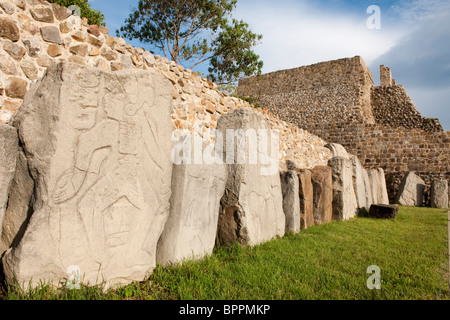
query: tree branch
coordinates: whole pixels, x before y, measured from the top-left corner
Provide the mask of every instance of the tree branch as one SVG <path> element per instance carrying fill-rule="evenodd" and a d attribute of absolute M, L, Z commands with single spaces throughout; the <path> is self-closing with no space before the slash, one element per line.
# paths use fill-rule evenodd
<path fill-rule="evenodd" d="M 206 58 L 202 60 L 201 60 L 196 63 L 190 68 L 191 70 L 198 65 L 212 58 L 214 56 L 211 56 Z M 203 54 L 205 55 L 202 55 L 203 58 L 206 54 Z M 202 57 L 198 58 L 201 59 L 201 58 Z"/>
<path fill-rule="evenodd" d="M 182 50 L 185 46 L 193 32 L 196 20 L 199 17 L 200 13 L 198 13 L 192 18 L 192 22 L 188 34 L 184 37 L 185 39 L 184 43 L 181 45 L 180 50 Z"/>

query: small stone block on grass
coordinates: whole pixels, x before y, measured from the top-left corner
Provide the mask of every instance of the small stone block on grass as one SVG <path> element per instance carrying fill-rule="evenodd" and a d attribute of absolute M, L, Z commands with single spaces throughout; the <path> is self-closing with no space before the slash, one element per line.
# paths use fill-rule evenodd
<path fill-rule="evenodd" d="M 369 214 L 369 218 L 378 219 L 388 219 L 393 220 L 397 217 L 399 208 L 397 207 L 399 206 L 383 205 L 372 205 L 370 208 Z"/>

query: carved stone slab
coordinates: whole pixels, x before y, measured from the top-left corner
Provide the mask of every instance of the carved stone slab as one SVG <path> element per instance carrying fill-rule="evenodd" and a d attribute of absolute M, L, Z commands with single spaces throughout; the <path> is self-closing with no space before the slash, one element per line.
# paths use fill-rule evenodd
<path fill-rule="evenodd" d="M 32 207 L 34 184 L 28 170 L 28 163 L 24 153 L 20 147 L 17 160 L 16 168 L 9 191 L 8 205 L 4 217 L 0 241 L 0 256 L 9 248 L 17 245 L 24 233 L 32 212 Z"/>
<path fill-rule="evenodd" d="M 396 199 L 396 203 L 406 206 L 411 206 L 422 207 L 424 203 L 424 198 L 425 182 L 417 175 L 413 172 L 409 172 L 405 174 L 405 175 L 399 188 L 399 191 Z"/>
<path fill-rule="evenodd" d="M 389 199 L 387 190 L 385 174 L 383 168 L 373 169 L 368 171 L 369 178 L 371 190 L 372 194 L 373 204 L 385 205 L 389 205 Z"/>
<path fill-rule="evenodd" d="M 33 214 L 24 234 L 18 245 L 7 251 L 3 260 L 6 279 L 11 282 L 15 276 L 21 285 L 35 285 L 42 281 L 56 285 L 64 284 L 73 274 L 73 270 L 77 270 L 83 283 L 94 285 L 105 282 L 106 287 L 143 280 L 155 268 L 156 246 L 169 213 L 170 188 L 172 172 L 171 149 L 171 125 L 170 116 L 172 107 L 171 85 L 154 71 L 129 70 L 115 73 L 69 63 L 51 65 L 45 75 L 28 94 L 14 121 L 28 161 L 28 167 L 35 184 Z"/>
<path fill-rule="evenodd" d="M 331 143 L 324 146 L 332 151 L 333 158 L 334 157 L 338 157 L 349 158 L 350 156 L 345 148 L 340 144 L 335 143 Z"/>
<path fill-rule="evenodd" d="M 378 204 L 385 205 L 389 205 L 389 198 L 388 194 L 387 189 L 385 174 L 384 170 L 382 168 L 378 168 L 377 170 L 378 188 Z"/>
<path fill-rule="evenodd" d="M 356 216 L 357 212 L 357 203 L 353 185 L 353 167 L 352 162 L 349 158 L 339 157 L 335 157 L 329 160 L 328 165 L 332 170 L 333 192 L 333 220 L 341 221 L 344 220 L 348 220 Z"/>
<path fill-rule="evenodd" d="M 373 204 L 382 204 L 380 203 L 379 202 L 379 196 L 378 177 L 378 171 L 373 169 L 368 171 L 369 182 L 370 184 L 371 197 L 373 200 Z"/>
<path fill-rule="evenodd" d="M 278 161 L 278 157 L 271 157 L 272 153 L 277 146 L 270 143 L 272 137 L 268 138 L 266 142 L 272 146 L 265 145 L 267 150 L 260 150 L 259 159 L 262 154 L 273 159 L 270 161 L 255 161 L 248 161 L 259 152 L 254 149 L 264 133 L 271 135 L 270 124 L 263 116 L 250 109 L 244 108 L 222 116 L 218 122 L 218 131 L 224 138 L 223 151 L 223 157 L 227 167 L 227 183 L 224 196 L 221 201 L 216 246 L 228 246 L 235 242 L 251 246 L 259 244 L 285 234 L 285 216 L 283 212 L 283 202 L 278 162 L 273 164 L 273 160 Z"/>
<path fill-rule="evenodd" d="M 13 127 L 4 124 L 0 124 L 0 237 L 2 233 L 2 227 L 8 199 L 10 187 L 13 179 L 16 167 L 16 163 L 18 154 L 18 141 L 17 130 Z"/>
<path fill-rule="evenodd" d="M 311 171 L 307 169 L 296 169 L 299 179 L 299 196 L 300 200 L 301 222 L 301 229 L 303 230 L 315 225 L 314 224 L 314 210 L 313 187 L 311 179 Z"/>
<path fill-rule="evenodd" d="M 332 172 L 331 168 L 328 166 L 317 166 L 311 170 L 311 178 L 313 186 L 313 207 L 314 223 L 317 225 L 324 224 L 332 221 L 332 217 L 333 211 L 332 212 L 333 195 Z"/>
<path fill-rule="evenodd" d="M 350 158 L 352 162 L 353 168 L 353 185 L 357 201 L 359 211 L 364 210 L 369 210 L 373 202 L 371 190 L 369 177 L 367 172 L 361 164 L 359 160 L 356 156 L 351 156 Z"/>
<path fill-rule="evenodd" d="M 437 208 L 446 209 L 449 207 L 449 194 L 448 181 L 446 180 L 441 180 L 437 179 L 439 180 L 433 180 L 431 190 L 431 205 L 433 208 Z"/>
<path fill-rule="evenodd" d="M 214 247 L 217 230 L 220 201 L 224 192 L 226 181 L 226 169 L 224 165 L 214 164 L 182 164 L 174 165 L 172 181 L 172 191 L 170 215 L 158 244 L 157 253 L 157 263 L 163 265 L 175 264 L 187 260 L 194 260 L 212 254 Z"/>
<path fill-rule="evenodd" d="M 301 222 L 300 221 L 300 208 L 299 185 L 299 178 L 296 171 L 289 170 L 291 171 L 282 172 L 280 175 L 282 188 L 283 200 L 283 210 L 285 214 L 286 218 L 286 232 L 290 232 L 297 233 L 300 231 Z"/>

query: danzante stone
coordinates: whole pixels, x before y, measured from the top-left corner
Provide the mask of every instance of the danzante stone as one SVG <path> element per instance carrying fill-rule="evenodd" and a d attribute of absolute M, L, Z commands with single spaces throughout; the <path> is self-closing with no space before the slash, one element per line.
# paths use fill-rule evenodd
<path fill-rule="evenodd" d="M 333 214 L 333 220 L 341 221 L 342 220 L 348 220 L 356 216 L 357 212 L 357 202 L 353 184 L 353 166 L 352 162 L 349 158 L 341 157 L 335 157 L 328 161 L 328 164 L 332 171 L 333 195 L 333 202 L 332 206 Z"/>
<path fill-rule="evenodd" d="M 313 187 L 313 209 L 314 223 L 317 225 L 323 224 L 332 221 L 332 216 L 333 212 L 332 208 L 333 200 L 332 173 L 332 169 L 328 166 L 318 166 L 311 170 L 311 179 Z"/>
<path fill-rule="evenodd" d="M 156 265 L 156 246 L 169 214 L 172 170 L 171 151 L 171 127 L 170 116 L 172 107 L 171 88 L 167 81 L 155 72 L 149 71 L 130 70 L 114 73 L 64 62 L 50 66 L 45 76 L 28 93 L 14 120 L 14 125 L 20 133 L 21 144 L 28 161 L 28 168 L 34 182 L 33 213 L 24 233 L 18 244 L 7 251 L 3 259 L 5 277 L 11 284 L 15 278 L 22 286 L 36 286 L 41 281 L 57 285 L 69 277 L 74 268 L 80 271 L 83 283 L 92 285 L 106 281 L 106 287 L 143 280 Z"/>
<path fill-rule="evenodd" d="M 277 161 L 275 168 L 268 168 L 259 162 L 255 163 L 251 162 L 251 154 L 255 155 L 255 150 L 251 151 L 256 145 L 250 142 L 258 141 L 258 137 L 252 135 L 258 132 L 264 132 L 269 135 L 271 134 L 269 122 L 260 114 L 250 109 L 238 109 L 233 112 L 224 115 L 219 119 L 217 128 L 224 139 L 223 148 L 223 157 L 227 165 L 227 183 L 224 196 L 221 201 L 221 205 L 216 244 L 228 246 L 235 242 L 248 245 L 256 245 L 285 234 L 285 216 L 283 210 L 283 202 L 280 177 Z M 265 148 L 271 153 L 270 145 Z M 271 142 L 270 136 L 267 142 Z"/>
<path fill-rule="evenodd" d="M 282 172 L 280 176 L 281 176 L 281 182 L 283 198 L 283 210 L 285 214 L 286 218 L 286 232 L 299 233 L 301 225 L 300 218 L 300 208 L 299 185 L 299 178 L 296 171 L 289 170 L 291 171 Z"/>
<path fill-rule="evenodd" d="M 396 203 L 406 206 L 415 206 L 422 207 L 424 203 L 424 197 L 425 183 L 422 178 L 421 178 L 413 172 L 408 172 L 404 177 L 401 184 L 399 188 L 399 192 L 396 199 Z"/>
<path fill-rule="evenodd" d="M 215 244 L 219 214 L 220 201 L 224 193 L 227 175 L 225 164 L 196 164 L 192 162 L 188 164 L 174 164 L 172 179 L 172 193 L 170 201 L 170 214 L 158 243 L 157 252 L 157 263 L 163 265 L 175 264 L 186 260 L 199 259 L 212 254 Z"/>

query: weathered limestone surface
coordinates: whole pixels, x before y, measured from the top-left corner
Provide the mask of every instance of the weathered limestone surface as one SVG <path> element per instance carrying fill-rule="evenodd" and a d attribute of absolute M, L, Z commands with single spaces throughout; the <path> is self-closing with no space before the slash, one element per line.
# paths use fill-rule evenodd
<path fill-rule="evenodd" d="M 0 37 L 9 39 L 10 40 L 14 42 L 17 42 L 20 38 L 20 31 L 13 19 L 12 19 L 8 17 L 0 17 Z"/>
<path fill-rule="evenodd" d="M 350 156 L 346 150 L 342 145 L 335 143 L 330 143 L 324 146 L 332 151 L 333 158 L 336 157 L 340 157 L 347 158 L 347 160 Z"/>
<path fill-rule="evenodd" d="M 238 109 L 231 113 L 223 115 L 218 122 L 218 130 L 224 136 L 223 157 L 226 162 L 228 178 L 224 196 L 221 201 L 221 207 L 220 211 L 216 244 L 226 246 L 236 242 L 253 246 L 270 240 L 278 235 L 282 237 L 285 233 L 285 216 L 283 212 L 283 203 L 281 185 L 278 164 L 273 168 L 273 164 L 266 166 L 259 161 L 253 165 L 249 160 L 251 154 L 255 155 L 256 150 L 250 151 L 255 145 L 255 139 L 244 138 L 246 133 L 250 135 L 258 129 L 271 134 L 268 121 L 258 113 L 250 109 Z M 275 148 L 267 146 L 272 162 L 277 158 L 272 155 Z M 230 131 L 241 135 L 237 140 L 233 135 L 226 134 Z M 227 150 L 227 143 L 232 149 Z M 238 161 L 244 157 L 245 161 Z"/>
<path fill-rule="evenodd" d="M 367 205 L 366 209 L 369 209 L 372 204 L 374 203 L 374 199 L 372 197 L 372 193 L 370 180 L 369 175 L 367 170 L 364 170 L 363 172 L 363 176 L 365 184 L 366 201 Z"/>
<path fill-rule="evenodd" d="M 8 283 L 16 278 L 22 286 L 36 286 L 40 280 L 60 286 L 71 275 L 69 270 L 79 269 L 83 284 L 105 283 L 106 287 L 143 280 L 155 268 L 156 246 L 169 213 L 170 186 L 172 173 L 170 114 L 172 110 L 170 84 L 154 72 L 131 70 L 115 73 L 65 62 L 51 66 L 43 79 L 39 81 L 27 95 L 23 105 L 14 118 L 14 125 L 18 130 L 31 175 L 35 185 L 33 195 L 33 214 L 24 234 L 18 245 L 8 250 L 3 258 L 4 272 Z"/>
<path fill-rule="evenodd" d="M 438 208 L 447 209 L 449 206 L 449 192 L 448 181 L 446 180 L 435 180 L 432 182 L 431 197 L 431 206 L 434 208 Z"/>
<path fill-rule="evenodd" d="M 332 213 L 333 215 L 332 205 L 333 201 L 332 172 L 331 168 L 328 166 L 318 166 L 311 170 L 311 178 L 313 186 L 313 209 L 314 223 L 317 225 L 327 223 L 332 221 Z"/>
<path fill-rule="evenodd" d="M 396 203 L 406 206 L 413 206 L 422 207 L 423 205 L 424 192 L 425 186 L 425 182 L 418 176 L 413 172 L 408 172 L 405 176 L 399 188 L 399 192 L 397 196 Z"/>
<path fill-rule="evenodd" d="M 333 197 L 333 203 L 332 207 L 333 213 L 333 220 L 341 221 L 344 220 L 348 220 L 356 216 L 357 212 L 357 203 L 353 185 L 353 167 L 352 162 L 349 158 L 341 157 L 335 157 L 328 161 L 328 165 L 332 171 Z"/>
<path fill-rule="evenodd" d="M 16 168 L 16 165 L 18 153 L 18 141 L 17 130 L 13 127 L 6 125 L 0 124 L 0 238 L 2 233 L 1 231 L 8 200 L 9 192 Z"/>
<path fill-rule="evenodd" d="M 56 4 L 34 0 L 1 0 L 0 6 L 0 123 L 8 124 L 22 102 L 25 94 L 36 80 L 42 78 L 47 68 L 54 62 L 69 61 L 106 70 L 117 71 L 128 69 L 153 70 L 170 81 L 172 98 L 174 107 L 171 116 L 172 131 L 185 130 L 200 135 L 213 144 L 217 120 L 225 113 L 232 112 L 237 108 L 250 107 L 249 103 L 219 89 L 217 85 L 200 76 L 195 72 L 163 57 L 130 45 L 123 38 L 110 36 L 108 28 L 88 24 L 86 20 L 78 16 L 73 16 L 70 11 Z M 287 159 L 295 162 L 299 168 L 312 168 L 317 165 L 325 165 L 331 157 L 331 152 L 324 147 L 325 141 L 296 126 L 281 120 L 266 109 L 254 109 L 269 121 L 272 129 L 280 130 L 280 170 L 287 170 L 283 165 Z"/>
<path fill-rule="evenodd" d="M 199 259 L 212 253 L 214 248 L 217 230 L 220 201 L 224 193 L 226 181 L 226 170 L 225 165 L 215 164 L 182 164 L 174 166 L 172 180 L 172 195 L 170 201 L 170 214 L 158 243 L 156 264 L 166 265 L 175 264 L 184 260 Z"/>
<path fill-rule="evenodd" d="M 399 210 L 398 206 L 382 205 L 372 205 L 370 208 L 369 213 L 369 217 L 375 219 L 390 219 L 392 220 L 396 218 L 398 214 L 398 210 Z"/>
<path fill-rule="evenodd" d="M 300 208 L 299 185 L 299 178 L 296 171 L 290 170 L 291 171 L 281 172 L 281 182 L 283 198 L 283 210 L 285 214 L 286 218 L 286 232 L 299 233 L 301 225 L 300 218 Z"/>
<path fill-rule="evenodd" d="M 3 223 L 0 241 L 0 257 L 9 247 L 17 246 L 24 233 L 32 213 L 33 200 L 32 198 L 34 187 L 34 183 L 28 171 L 28 162 L 23 150 L 19 150 L 17 161 L 16 169 L 9 192 L 8 206 L 5 215 Z"/>
<path fill-rule="evenodd" d="M 368 171 L 369 180 L 372 194 L 373 204 L 389 205 L 389 199 L 386 184 L 385 174 L 383 169 L 379 168 L 380 169 L 373 169 Z"/>
<path fill-rule="evenodd" d="M 313 187 L 311 177 L 311 171 L 307 169 L 296 169 L 299 179 L 299 197 L 300 201 L 301 223 L 301 230 L 306 229 L 314 225 L 314 196 Z"/>
<path fill-rule="evenodd" d="M 378 199 L 379 199 L 378 192 L 379 191 L 378 184 L 378 174 L 377 170 L 369 170 L 368 173 L 369 180 L 371 193 L 371 196 L 373 200 L 373 204 L 379 204 Z"/>
<path fill-rule="evenodd" d="M 377 175 L 378 195 L 378 204 L 387 205 L 389 205 L 389 198 L 387 190 L 385 174 L 383 169 L 378 167 L 377 171 Z"/>
<path fill-rule="evenodd" d="M 373 202 L 371 189 L 369 176 L 367 171 L 361 164 L 359 160 L 356 156 L 351 156 L 350 159 L 352 161 L 353 169 L 353 185 L 356 197 L 358 207 L 359 211 L 364 210 L 369 210 Z"/>

